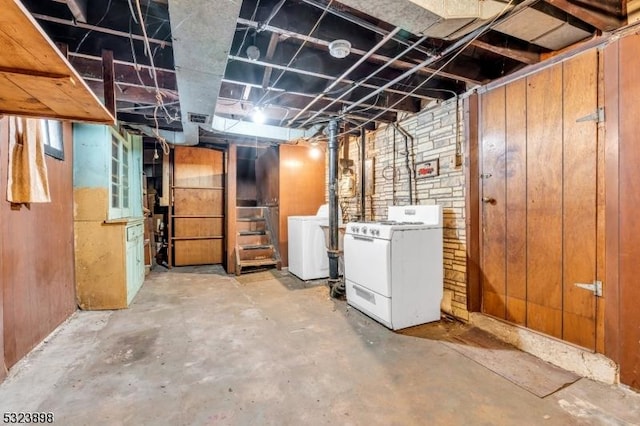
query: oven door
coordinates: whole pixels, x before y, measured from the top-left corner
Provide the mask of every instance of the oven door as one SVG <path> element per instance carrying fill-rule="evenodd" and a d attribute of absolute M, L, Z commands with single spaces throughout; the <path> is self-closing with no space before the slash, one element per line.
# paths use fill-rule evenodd
<path fill-rule="evenodd" d="M 387 240 L 356 235 L 347 234 L 344 238 L 344 257 L 345 279 L 379 294 L 386 297 L 391 297 L 390 281 L 391 273 L 390 269 L 391 253 L 391 242 Z"/>

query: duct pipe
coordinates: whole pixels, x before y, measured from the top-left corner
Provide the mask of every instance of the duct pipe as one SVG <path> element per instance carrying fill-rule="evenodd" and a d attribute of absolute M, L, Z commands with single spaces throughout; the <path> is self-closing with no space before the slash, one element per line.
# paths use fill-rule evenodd
<path fill-rule="evenodd" d="M 413 150 L 413 138 L 406 130 L 401 127 L 396 123 L 393 123 L 394 127 L 401 133 L 404 139 L 405 153 L 405 165 L 408 173 L 409 193 L 409 204 L 413 206 L 413 171 L 409 161 L 410 155 L 408 140 L 411 139 L 411 150 Z"/>
<path fill-rule="evenodd" d="M 328 144 L 329 154 L 329 238 L 329 248 L 328 252 L 329 262 L 329 284 L 332 290 L 331 294 L 335 294 L 334 287 L 339 285 L 339 273 L 338 268 L 339 252 L 338 229 L 338 210 L 337 187 L 338 151 L 339 147 L 337 137 L 338 124 L 336 120 L 329 121 L 329 140 Z"/>
<path fill-rule="evenodd" d="M 366 137 L 365 130 L 364 127 L 361 131 L 360 156 L 360 201 L 360 205 L 362 216 L 362 220 L 366 222 L 366 169 L 365 165 L 366 145 Z"/>

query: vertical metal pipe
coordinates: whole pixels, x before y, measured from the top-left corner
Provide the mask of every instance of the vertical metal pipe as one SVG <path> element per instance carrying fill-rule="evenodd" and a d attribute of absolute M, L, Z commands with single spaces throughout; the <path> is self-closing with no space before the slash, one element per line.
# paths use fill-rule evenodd
<path fill-rule="evenodd" d="M 366 145 L 366 136 L 364 128 L 361 131 L 360 154 L 360 201 L 361 205 L 360 208 L 362 220 L 365 221 L 366 219 L 366 169 L 365 165 Z"/>
<path fill-rule="evenodd" d="M 338 222 L 337 172 L 338 168 L 338 152 L 339 146 L 337 138 L 337 133 L 338 127 L 337 120 L 331 120 L 329 124 L 329 141 L 328 145 L 329 151 L 329 237 L 329 248 L 328 252 L 329 262 L 329 283 L 336 283 L 339 279 L 338 261 L 339 259 Z"/>

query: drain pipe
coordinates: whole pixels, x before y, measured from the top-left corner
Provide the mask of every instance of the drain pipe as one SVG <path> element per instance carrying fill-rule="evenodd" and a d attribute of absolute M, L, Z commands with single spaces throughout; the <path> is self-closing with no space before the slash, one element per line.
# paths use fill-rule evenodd
<path fill-rule="evenodd" d="M 338 210 L 337 187 L 338 151 L 339 147 L 337 137 L 337 133 L 338 127 L 337 120 L 334 119 L 329 122 L 329 140 L 328 144 L 329 154 L 329 248 L 328 252 L 329 262 L 329 285 L 331 289 L 339 285 L 340 280 L 338 267 L 339 253 L 338 228 Z"/>
<path fill-rule="evenodd" d="M 408 173 L 409 193 L 409 204 L 413 206 L 413 174 L 409 159 L 410 155 L 408 141 L 410 137 L 412 142 L 411 145 L 413 150 L 413 137 L 404 129 L 397 124 L 393 123 L 395 129 L 397 129 L 402 135 L 404 139 L 405 153 L 405 165 Z"/>
<path fill-rule="evenodd" d="M 366 137 L 365 130 L 363 127 L 361 130 L 360 155 L 360 207 L 362 219 L 364 221 L 366 221 L 366 180 L 365 182 L 366 176 L 365 177 L 366 170 L 365 164 L 366 146 Z"/>

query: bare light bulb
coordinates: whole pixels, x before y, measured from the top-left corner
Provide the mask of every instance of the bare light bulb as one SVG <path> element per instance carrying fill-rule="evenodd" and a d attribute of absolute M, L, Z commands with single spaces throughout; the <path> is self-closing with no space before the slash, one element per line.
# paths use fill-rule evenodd
<path fill-rule="evenodd" d="M 322 151 L 317 146 L 313 146 L 310 151 L 309 154 L 312 159 L 318 159 L 321 157 L 322 153 Z"/>
<path fill-rule="evenodd" d="M 263 108 L 255 108 L 252 114 L 252 119 L 254 123 L 260 124 L 264 124 L 266 118 L 262 109 Z"/>

